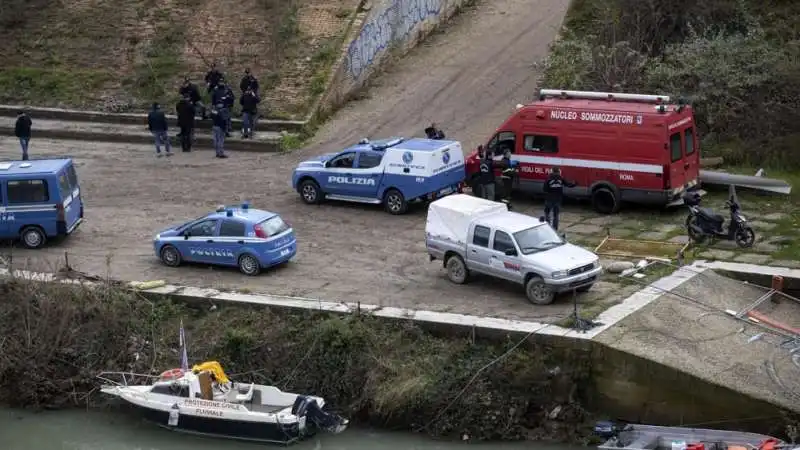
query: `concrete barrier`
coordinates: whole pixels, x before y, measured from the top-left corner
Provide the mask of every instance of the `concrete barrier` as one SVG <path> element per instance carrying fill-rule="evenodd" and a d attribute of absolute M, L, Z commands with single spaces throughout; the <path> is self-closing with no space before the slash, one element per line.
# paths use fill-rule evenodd
<path fill-rule="evenodd" d="M 147 123 L 147 115 L 142 113 L 108 113 L 96 111 L 87 111 L 67 109 L 36 107 L 26 107 L 11 105 L 0 105 L 0 116 L 9 117 L 16 116 L 19 110 L 26 110 L 34 120 L 43 119 L 70 122 L 89 122 L 115 124 L 142 125 Z M 263 118 L 258 121 L 257 127 L 259 131 L 279 132 L 284 131 L 292 133 L 300 133 L 306 125 L 306 121 L 292 121 Z M 198 120 L 195 125 L 200 129 L 211 129 L 211 120 Z M 171 126 L 177 127 L 177 117 L 173 115 L 167 115 Z M 241 129 L 241 119 L 233 119 L 234 129 Z"/>
<path fill-rule="evenodd" d="M 153 137 L 146 133 L 116 133 L 104 131 L 67 129 L 51 129 L 34 129 L 34 139 L 40 138 L 120 143 L 153 144 Z M 230 138 L 225 140 L 225 150 L 272 153 L 282 151 L 281 140 L 277 133 L 271 133 L 272 136 L 266 137 L 256 140 L 248 140 L 236 138 Z M 194 148 L 202 148 L 213 149 L 212 135 L 197 133 Z M 0 126 L 0 135 L 14 136 L 14 126 Z M 179 151 L 179 144 L 176 139 L 170 139 L 175 151 Z"/>

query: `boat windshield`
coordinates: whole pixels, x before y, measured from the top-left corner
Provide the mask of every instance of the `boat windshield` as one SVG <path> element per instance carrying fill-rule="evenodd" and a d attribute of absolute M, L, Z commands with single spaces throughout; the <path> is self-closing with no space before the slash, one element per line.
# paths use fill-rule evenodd
<path fill-rule="evenodd" d="M 527 229 L 514 233 L 514 237 L 522 253 L 526 255 L 548 250 L 563 245 L 565 243 L 552 227 L 548 223 L 543 223 Z"/>

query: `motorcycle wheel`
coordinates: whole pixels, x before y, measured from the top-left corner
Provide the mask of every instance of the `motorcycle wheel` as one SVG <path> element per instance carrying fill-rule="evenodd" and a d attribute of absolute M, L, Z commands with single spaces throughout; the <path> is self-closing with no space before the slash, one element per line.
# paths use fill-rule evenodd
<path fill-rule="evenodd" d="M 699 228 L 699 225 L 696 216 L 692 215 L 689 215 L 686 220 L 686 225 L 688 237 L 693 241 L 698 244 L 700 244 L 704 242 L 707 236 L 702 233 L 698 233 L 694 230 L 694 226 Z"/>
<path fill-rule="evenodd" d="M 748 248 L 752 247 L 755 241 L 755 235 L 754 231 L 751 227 L 747 226 L 737 230 L 734 236 L 735 243 L 741 248 Z"/>

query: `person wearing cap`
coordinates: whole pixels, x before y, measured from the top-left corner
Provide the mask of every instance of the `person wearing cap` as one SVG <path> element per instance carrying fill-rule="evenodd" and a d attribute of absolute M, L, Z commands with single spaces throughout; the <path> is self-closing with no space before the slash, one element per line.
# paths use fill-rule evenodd
<path fill-rule="evenodd" d="M 181 147 L 183 152 L 190 152 L 193 143 L 195 123 L 195 106 L 192 102 L 190 96 L 186 96 L 181 99 L 176 106 L 177 119 L 180 130 L 179 138 L 180 136 Z"/>
<path fill-rule="evenodd" d="M 215 156 L 218 158 L 228 158 L 224 151 L 224 143 L 226 135 L 225 131 L 228 123 L 227 112 L 222 103 L 214 104 L 214 107 L 211 112 L 212 126 L 212 138 L 215 151 Z"/>
<path fill-rule="evenodd" d="M 207 92 L 211 94 L 214 90 L 220 83 L 223 79 L 223 74 L 218 69 L 216 63 L 211 63 L 210 69 L 207 73 L 205 77 L 205 81 L 207 86 Z"/>
<path fill-rule="evenodd" d="M 20 110 L 17 114 L 17 118 L 15 124 L 15 135 L 19 140 L 22 152 L 22 160 L 25 161 L 29 159 L 28 151 L 30 138 L 31 137 L 32 121 L 30 117 L 25 112 Z"/>
<path fill-rule="evenodd" d="M 179 94 L 181 98 L 189 97 L 194 107 L 196 112 L 199 112 L 202 119 L 206 119 L 206 109 L 202 102 L 202 98 L 196 85 L 191 82 L 190 78 L 186 76 L 179 90 Z"/>
<path fill-rule="evenodd" d="M 153 103 L 152 109 L 148 115 L 148 129 L 153 134 L 155 142 L 156 155 L 161 158 L 161 145 L 165 145 L 166 155 L 168 156 L 172 156 L 171 146 L 168 134 L 168 122 L 166 116 L 158 103 Z"/>
<path fill-rule="evenodd" d="M 252 75 L 249 68 L 247 68 L 243 77 L 240 83 L 240 90 L 243 94 L 248 91 L 252 91 L 256 94 L 258 94 L 259 88 L 259 83 L 256 77 Z"/>
<path fill-rule="evenodd" d="M 445 135 L 443 131 L 436 126 L 438 125 L 434 122 L 428 127 L 424 130 L 428 139 L 437 140 L 441 140 L 445 139 Z"/>
<path fill-rule="evenodd" d="M 564 187 L 575 187 L 576 183 L 567 180 L 563 178 L 559 167 L 553 167 L 550 174 L 544 184 L 543 190 L 546 196 L 545 201 L 544 217 L 549 224 L 558 231 L 560 210 L 564 195 Z M 552 212 L 552 221 L 551 219 Z"/>
<path fill-rule="evenodd" d="M 483 157 L 479 163 L 480 176 L 479 181 L 480 189 L 479 189 L 481 197 L 495 202 L 496 175 L 495 177 L 495 163 L 489 151 L 485 151 Z"/>
<path fill-rule="evenodd" d="M 257 94 L 257 93 L 250 89 L 247 89 L 240 99 L 242 111 L 242 138 L 252 138 L 253 130 L 258 111 L 258 106 L 260 99 Z"/>

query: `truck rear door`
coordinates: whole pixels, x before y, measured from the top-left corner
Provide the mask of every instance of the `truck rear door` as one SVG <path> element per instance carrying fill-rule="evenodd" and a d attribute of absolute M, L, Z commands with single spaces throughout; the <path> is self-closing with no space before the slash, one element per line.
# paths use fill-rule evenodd
<path fill-rule="evenodd" d="M 686 174 L 689 168 L 684 157 L 684 143 L 682 130 L 670 130 L 668 154 L 669 162 L 669 185 L 665 187 L 674 190 L 683 187 L 688 180 Z"/>
<path fill-rule="evenodd" d="M 696 136 L 694 127 L 688 127 L 683 131 L 684 141 L 684 160 L 685 176 L 687 181 L 691 184 L 696 184 L 699 179 L 700 162 L 699 151 L 699 144 Z"/>

